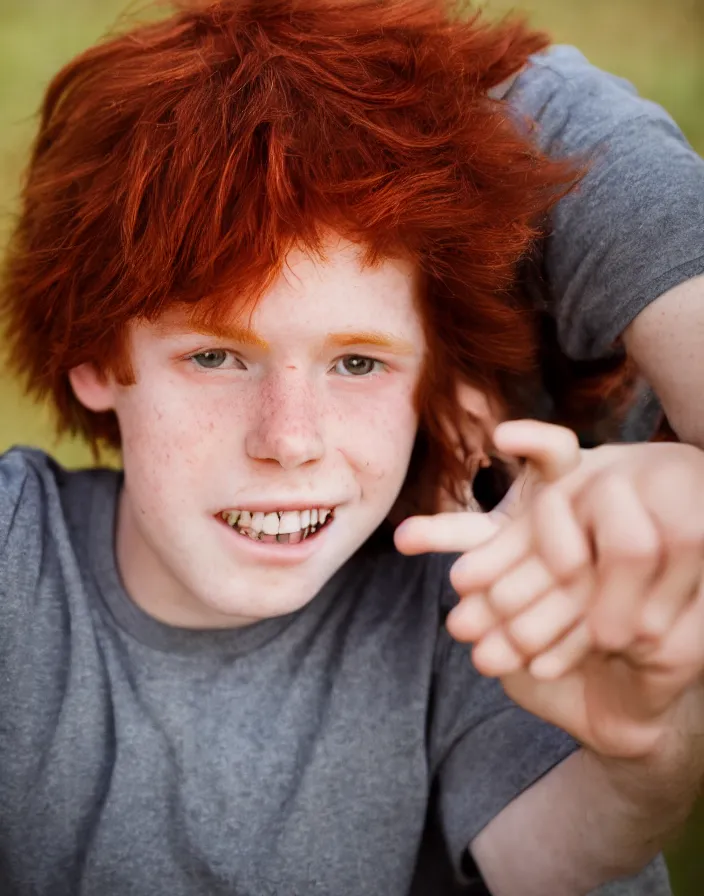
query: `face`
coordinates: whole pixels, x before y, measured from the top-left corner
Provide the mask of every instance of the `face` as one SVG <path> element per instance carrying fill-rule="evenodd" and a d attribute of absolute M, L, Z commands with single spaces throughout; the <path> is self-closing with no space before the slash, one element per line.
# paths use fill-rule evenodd
<path fill-rule="evenodd" d="M 415 300 L 416 278 L 409 262 L 390 259 L 374 267 L 364 266 L 357 246 L 336 240 L 320 262 L 301 251 L 291 252 L 283 273 L 246 318 L 233 313 L 227 333 L 207 334 L 190 329 L 186 317 L 172 312 L 154 324 L 133 324 L 128 339 L 137 383 L 127 387 L 98 378 L 90 367 L 77 368 L 70 376 L 78 398 L 93 410 L 115 409 L 122 434 L 125 484 L 118 513 L 117 556 L 123 580 L 134 601 L 166 623 L 189 627 L 230 627 L 294 611 L 306 604 L 387 516 L 404 482 L 418 423 L 413 398 L 422 368 L 425 344 Z"/>

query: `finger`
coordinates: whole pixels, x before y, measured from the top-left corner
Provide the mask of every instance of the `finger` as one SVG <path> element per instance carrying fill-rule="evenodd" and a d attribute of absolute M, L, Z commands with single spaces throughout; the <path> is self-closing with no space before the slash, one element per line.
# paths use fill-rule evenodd
<path fill-rule="evenodd" d="M 488 603 L 498 617 L 508 619 L 523 610 L 556 585 L 556 579 L 538 556 L 531 555 L 526 559 L 521 561 L 491 586 L 488 592 Z"/>
<path fill-rule="evenodd" d="M 534 420 L 518 420 L 499 424 L 494 431 L 493 441 L 499 451 L 517 457 L 522 457 L 529 461 L 545 481 L 554 481 L 577 468 L 580 464 L 581 454 L 578 439 L 572 431 L 563 427 Z"/>
<path fill-rule="evenodd" d="M 520 465 L 516 460 L 516 470 L 512 472 L 514 477 L 512 483 L 499 503 L 486 514 L 501 526 L 523 514 L 529 508 L 537 488 L 543 484 L 536 472 L 527 464 Z"/>
<path fill-rule="evenodd" d="M 704 572 L 704 560 L 701 547 L 697 544 L 676 548 L 669 548 L 666 566 L 657 578 L 643 605 L 637 633 L 646 639 L 656 640 L 664 637 L 687 606 L 695 597 L 700 586 Z"/>
<path fill-rule="evenodd" d="M 463 643 L 475 642 L 484 637 L 500 621 L 491 609 L 484 594 L 475 594 L 464 598 L 451 610 L 446 619 L 446 627 L 451 636 L 456 640 Z"/>
<path fill-rule="evenodd" d="M 511 641 L 528 661 L 545 651 L 563 637 L 584 617 L 590 590 L 583 581 L 576 587 L 554 589 L 505 624 L 505 628 Z"/>
<path fill-rule="evenodd" d="M 532 511 L 533 523 L 533 538 L 536 550 L 545 565 L 558 581 L 567 582 L 575 578 L 590 566 L 592 561 L 591 545 L 584 528 L 578 521 L 568 497 L 558 487 L 548 486 L 536 497 Z"/>
<path fill-rule="evenodd" d="M 401 553 L 409 555 L 431 552 L 466 552 L 487 541 L 498 531 L 498 524 L 482 513 L 466 512 L 448 512 L 427 516 L 415 516 L 404 521 L 395 530 L 394 541 L 397 548 Z"/>
<path fill-rule="evenodd" d="M 492 520 L 496 521 L 497 525 L 502 526 L 519 515 L 525 508 L 525 503 L 526 491 L 530 491 L 526 487 L 526 482 L 525 471 L 521 471 L 518 477 L 512 484 L 504 496 L 495 507 L 488 511 L 487 516 Z"/>
<path fill-rule="evenodd" d="M 459 594 L 464 594 L 485 591 L 497 580 L 528 555 L 531 549 L 531 527 L 529 518 L 525 516 L 508 524 L 490 539 L 459 558 L 452 567 L 450 574 L 450 581 Z"/>
<path fill-rule="evenodd" d="M 581 621 L 556 643 L 533 659 L 529 665 L 529 673 L 537 679 L 554 680 L 568 673 L 579 666 L 589 653 L 593 646 L 590 630 L 586 621 Z"/>
<path fill-rule="evenodd" d="M 524 661 L 522 656 L 511 643 L 504 632 L 500 629 L 493 629 L 472 648 L 472 660 L 475 667 L 481 674 L 490 677 L 498 677 L 512 673 L 523 667 Z"/>
<path fill-rule="evenodd" d="M 595 641 L 602 650 L 613 651 L 623 650 L 635 637 L 641 614 L 641 607 L 654 582 L 661 560 L 661 543 L 660 536 L 631 483 L 621 476 L 607 475 L 599 478 L 583 497 L 587 524 L 592 530 L 597 562 L 598 581 L 596 602 L 589 619 Z"/>

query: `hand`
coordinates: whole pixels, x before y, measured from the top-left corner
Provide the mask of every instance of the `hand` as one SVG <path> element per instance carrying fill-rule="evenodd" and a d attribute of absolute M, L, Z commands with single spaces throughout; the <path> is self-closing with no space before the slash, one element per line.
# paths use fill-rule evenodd
<path fill-rule="evenodd" d="M 512 508 L 518 518 L 486 541 L 489 528 L 497 533 L 497 519 L 488 521 L 481 515 L 454 514 L 454 527 L 446 517 L 433 526 L 433 518 L 408 521 L 396 536 L 400 550 L 470 550 L 453 567 L 451 579 L 462 600 L 448 618 L 448 631 L 460 641 L 475 641 L 473 660 L 481 673 L 500 676 L 508 692 L 526 708 L 562 727 L 603 754 L 625 756 L 648 749 L 681 695 L 701 676 L 704 665 L 704 601 L 701 584 L 704 526 L 700 497 L 704 480 L 704 457 L 698 450 L 682 445 L 610 446 L 579 454 L 572 436 L 572 456 L 566 442 L 552 441 L 558 428 L 526 420 L 497 428 L 498 449 L 531 458 L 532 477 L 528 498 Z M 535 456 L 540 443 L 544 454 Z"/>

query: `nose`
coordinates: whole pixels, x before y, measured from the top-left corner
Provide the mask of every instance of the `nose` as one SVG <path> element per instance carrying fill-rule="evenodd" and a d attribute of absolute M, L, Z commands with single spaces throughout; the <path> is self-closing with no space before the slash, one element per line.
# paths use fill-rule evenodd
<path fill-rule="evenodd" d="M 323 454 L 324 446 L 320 425 L 320 411 L 314 390 L 297 371 L 287 370 L 282 373 L 268 377 L 262 384 L 255 420 L 247 435 L 245 448 L 249 457 L 256 460 L 277 462 L 283 469 L 291 469 L 320 459 Z"/>

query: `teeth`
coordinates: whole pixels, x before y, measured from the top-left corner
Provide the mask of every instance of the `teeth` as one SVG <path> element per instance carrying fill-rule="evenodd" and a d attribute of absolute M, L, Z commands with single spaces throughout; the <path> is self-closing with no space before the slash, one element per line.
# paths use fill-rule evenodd
<path fill-rule="evenodd" d="M 281 531 L 279 525 L 279 518 L 278 513 L 273 512 L 266 514 L 263 518 L 262 529 L 257 531 L 263 531 L 264 534 L 273 535 L 277 535 Z M 253 526 L 256 530 L 256 518 L 259 514 L 255 514 L 255 525 Z"/>
<path fill-rule="evenodd" d="M 270 540 L 273 536 L 278 543 L 298 543 L 318 530 L 332 515 L 332 510 L 321 508 L 313 508 L 300 511 L 254 512 L 235 510 L 222 511 L 221 516 L 224 521 L 244 535 L 256 540 L 261 540 L 266 535 Z"/>
<path fill-rule="evenodd" d="M 278 526 L 278 534 L 291 534 L 296 532 L 305 527 L 304 520 L 304 515 L 308 514 L 308 511 L 299 512 L 297 511 L 290 511 L 286 512 L 282 512 Z"/>

